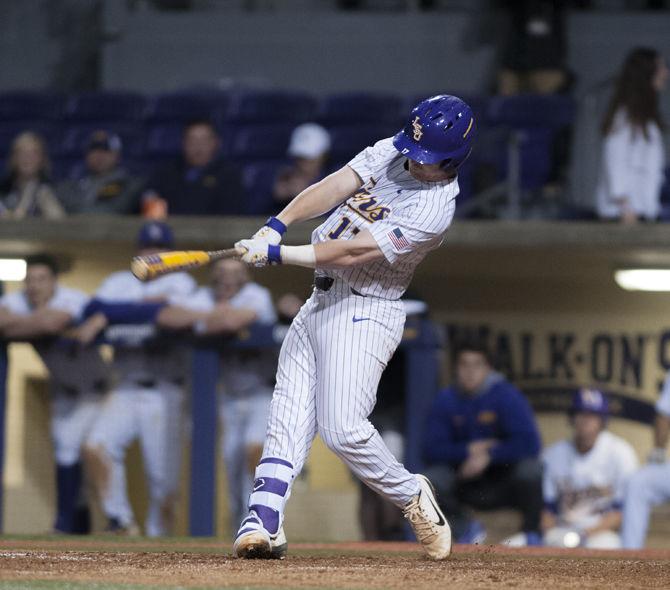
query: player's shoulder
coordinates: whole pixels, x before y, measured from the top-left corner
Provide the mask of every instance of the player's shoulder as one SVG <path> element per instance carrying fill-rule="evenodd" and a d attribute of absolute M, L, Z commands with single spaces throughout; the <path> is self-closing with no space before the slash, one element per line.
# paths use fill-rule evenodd
<path fill-rule="evenodd" d="M 60 301 L 66 301 L 85 302 L 91 298 L 88 294 L 81 290 L 64 286 L 58 285 L 53 295 L 52 302 L 56 303 Z"/>
<path fill-rule="evenodd" d="M 571 441 L 567 439 L 563 439 L 556 442 L 544 449 L 542 456 L 544 461 L 549 464 L 559 461 L 563 461 L 574 454 L 574 447 Z"/>
<path fill-rule="evenodd" d="M 615 456 L 631 455 L 635 453 L 631 444 L 622 437 L 608 430 L 604 430 L 599 436 L 598 443 L 606 450 L 610 452 Z"/>
<path fill-rule="evenodd" d="M 107 276 L 103 281 L 101 287 L 122 289 L 128 285 L 137 283 L 138 279 L 129 271 L 116 271 Z"/>
<path fill-rule="evenodd" d="M 30 307 L 24 290 L 4 294 L 0 299 L 0 307 L 3 307 L 14 313 L 23 314 L 30 313 Z"/>

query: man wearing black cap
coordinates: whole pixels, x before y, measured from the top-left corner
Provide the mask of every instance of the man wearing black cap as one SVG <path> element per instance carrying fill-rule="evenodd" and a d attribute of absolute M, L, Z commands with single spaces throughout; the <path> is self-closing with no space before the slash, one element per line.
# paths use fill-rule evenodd
<path fill-rule="evenodd" d="M 85 158 L 86 171 L 84 176 L 78 180 L 63 182 L 58 189 L 59 195 L 69 213 L 129 214 L 137 212 L 140 192 L 143 184 L 141 179 L 132 176 L 120 165 L 122 146 L 120 138 L 116 135 L 103 130 L 97 130 L 91 136 L 87 144 Z"/>

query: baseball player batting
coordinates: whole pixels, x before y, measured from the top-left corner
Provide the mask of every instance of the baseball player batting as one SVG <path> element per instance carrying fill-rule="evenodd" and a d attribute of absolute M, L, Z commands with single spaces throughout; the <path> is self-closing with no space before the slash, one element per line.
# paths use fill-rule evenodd
<path fill-rule="evenodd" d="M 401 508 L 431 559 L 446 559 L 451 551 L 451 530 L 437 503 L 430 483 L 424 476 L 411 473 L 395 459 L 367 418 L 375 405 L 377 387 L 383 370 L 401 340 L 405 318 L 401 297 L 411 280 L 416 267 L 429 251 L 439 247 L 454 215 L 458 187 L 457 170 L 470 153 L 476 125 L 470 107 L 456 96 L 438 95 L 417 104 L 404 128 L 392 138 L 383 139 L 362 151 L 345 166 L 302 192 L 252 237 L 235 245 L 246 250 L 241 260 L 251 265 L 290 264 L 316 269 L 313 293 L 292 323 L 281 350 L 266 439 L 248 504 L 249 512 L 243 520 L 234 543 L 234 555 L 244 558 L 282 558 L 288 549 L 283 529 L 284 510 L 295 477 L 300 473 L 317 431 L 323 440 L 365 484 Z M 331 215 L 313 232 L 311 245 L 280 246 L 282 236 L 292 223 L 314 218 L 332 210 Z"/>

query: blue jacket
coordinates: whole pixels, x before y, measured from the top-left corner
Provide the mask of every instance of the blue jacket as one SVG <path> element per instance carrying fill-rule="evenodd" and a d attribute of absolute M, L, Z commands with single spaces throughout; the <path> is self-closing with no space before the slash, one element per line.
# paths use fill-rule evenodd
<path fill-rule="evenodd" d="M 467 458 L 467 447 L 470 442 L 483 439 L 496 439 L 501 441 L 490 450 L 491 464 L 513 463 L 525 458 L 538 456 L 541 444 L 538 431 L 531 408 L 521 392 L 497 373 L 492 373 L 481 391 L 471 395 L 464 394 L 452 386 L 438 393 L 434 401 L 427 421 L 423 443 L 424 461 L 428 464 L 445 463 L 456 467 Z"/>

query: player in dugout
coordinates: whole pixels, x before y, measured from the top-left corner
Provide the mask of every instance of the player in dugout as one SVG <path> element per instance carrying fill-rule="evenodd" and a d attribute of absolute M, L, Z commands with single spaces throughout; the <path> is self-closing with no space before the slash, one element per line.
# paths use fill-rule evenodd
<path fill-rule="evenodd" d="M 558 442 L 546 449 L 543 455 L 544 463 L 543 489 L 545 506 L 542 521 L 545 545 L 557 547 L 570 547 L 581 546 L 594 549 L 615 549 L 621 547 L 620 528 L 622 515 L 621 511 L 625 486 L 630 476 L 637 467 L 637 458 L 630 444 L 607 430 L 609 403 L 602 391 L 589 388 L 582 388 L 575 392 L 569 412 L 569 416 L 573 434 L 570 438 Z"/>
<path fill-rule="evenodd" d="M 487 510 L 510 507 L 522 513 L 522 534 L 529 544 L 540 544 L 540 518 L 542 506 L 542 469 L 539 459 L 540 439 L 532 410 L 521 392 L 494 369 L 488 349 L 480 342 L 462 342 L 455 349 L 456 383 L 436 396 L 427 419 L 423 443 L 423 456 L 427 467 L 425 473 L 435 485 L 440 503 L 451 524 L 456 540 L 462 543 L 482 543 L 487 536 L 483 525 L 468 514 L 466 506 Z"/>
<path fill-rule="evenodd" d="M 59 534 L 88 533 L 90 528 L 90 516 L 83 489 L 84 474 L 81 460 L 83 443 L 99 413 L 104 395 L 110 383 L 110 372 L 97 347 L 80 348 L 69 346 L 56 338 L 66 329 L 80 320 L 90 297 L 81 291 L 62 286 L 59 281 L 59 269 L 55 259 L 45 253 L 27 257 L 27 271 L 24 289 L 4 295 L 0 300 L 0 336 L 11 339 L 30 340 L 49 372 L 51 415 L 51 432 L 54 448 L 57 510 L 52 532 Z"/>

